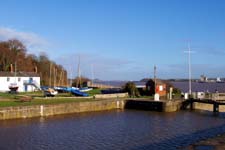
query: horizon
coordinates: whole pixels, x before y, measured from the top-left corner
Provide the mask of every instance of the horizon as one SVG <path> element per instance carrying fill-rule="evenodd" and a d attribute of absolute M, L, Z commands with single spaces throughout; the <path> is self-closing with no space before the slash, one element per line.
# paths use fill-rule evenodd
<path fill-rule="evenodd" d="M 225 27 L 225 9 L 224 11 L 225 2 L 221 0 L 215 1 L 208 0 L 202 1 L 187 0 L 181 1 L 177 0 L 173 0 L 169 2 L 165 0 L 144 0 L 140 1 L 136 0 L 110 0 L 106 1 L 102 0 L 95 0 L 91 1 L 85 0 L 79 0 L 75 1 L 69 0 L 66 2 L 49 0 L 44 2 L 24 0 L 18 2 L 13 0 L 2 2 L 0 8 L 0 21 L 0 41 L 15 38 L 22 41 L 27 46 L 28 52 L 38 55 L 43 52 L 52 60 L 64 66 L 67 70 L 69 78 L 77 76 L 78 58 L 81 57 L 81 75 L 92 79 L 97 78 L 103 80 L 137 80 L 145 78 L 153 78 L 154 64 L 157 68 L 157 78 L 166 79 L 180 78 L 181 79 L 188 78 L 188 56 L 185 52 L 188 48 L 188 43 L 190 43 L 191 49 L 196 52 L 191 54 L 192 74 L 192 78 L 199 78 L 203 74 L 210 78 L 225 77 L 225 58 Z"/>

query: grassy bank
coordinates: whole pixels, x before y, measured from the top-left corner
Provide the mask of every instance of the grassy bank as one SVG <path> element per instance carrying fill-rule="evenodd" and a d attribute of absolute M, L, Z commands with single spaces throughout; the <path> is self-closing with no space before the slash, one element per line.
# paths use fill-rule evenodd
<path fill-rule="evenodd" d="M 4 93 L 0 93 L 0 107 L 4 107 L 19 106 L 23 106 L 40 105 L 47 105 L 65 103 L 90 101 L 92 101 L 95 99 L 89 98 L 82 98 L 74 97 L 69 93 L 62 93 L 56 94 L 58 95 L 53 98 L 44 98 L 43 93 L 43 92 L 25 92 L 16 94 Z M 21 98 L 25 96 L 27 96 L 31 98 L 31 101 L 21 101 Z"/>
<path fill-rule="evenodd" d="M 93 90 L 86 92 L 90 95 L 88 96 L 93 96 L 97 94 L 101 94 L 101 89 L 93 89 Z"/>
<path fill-rule="evenodd" d="M 94 101 L 94 99 L 87 99 L 81 98 L 83 99 L 76 98 L 72 99 L 64 98 L 44 98 L 42 99 L 33 99 L 29 102 L 22 102 L 19 100 L 15 99 L 11 99 L 7 101 L 1 101 L 0 103 L 0 107 L 4 107 L 19 106 L 23 106 L 40 105 L 48 105 L 55 104 L 66 103 L 77 102 Z"/>

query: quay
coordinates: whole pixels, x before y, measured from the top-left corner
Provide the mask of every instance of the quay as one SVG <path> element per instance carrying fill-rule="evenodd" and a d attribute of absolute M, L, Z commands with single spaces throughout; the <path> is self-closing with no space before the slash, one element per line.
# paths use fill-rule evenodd
<path fill-rule="evenodd" d="M 0 108 L 0 120 L 11 119 L 27 118 L 36 117 L 45 117 L 55 115 L 66 114 L 86 112 L 100 111 L 116 109 L 133 109 L 146 110 L 162 112 L 175 112 L 183 109 L 196 110 L 201 110 L 214 112 L 216 113 L 221 112 L 225 112 L 225 102 L 220 101 L 208 100 L 191 99 L 187 100 L 162 100 L 156 101 L 148 99 L 138 98 L 112 98 L 110 99 L 90 99 L 89 101 L 85 101 L 55 104 L 45 105 L 21 106 L 4 107 Z"/>
<path fill-rule="evenodd" d="M 125 109 L 134 109 L 149 110 L 163 112 L 174 112 L 180 110 L 182 106 L 183 101 L 181 100 L 163 100 L 157 101 L 146 99 L 127 99 L 125 103 Z"/>
<path fill-rule="evenodd" d="M 225 112 L 225 101 L 220 100 L 204 99 L 190 99 L 185 101 L 184 100 L 182 107 L 183 109 L 198 110 L 202 110 L 211 111 L 215 113 L 221 112 Z"/>
<path fill-rule="evenodd" d="M 137 109 L 148 110 L 164 112 L 172 112 L 180 110 L 180 109 L 182 105 L 182 101 L 171 101 L 165 100 L 155 101 L 147 99 L 130 99 L 118 98 L 114 98 L 112 99 L 98 99 L 81 102 L 74 102 L 58 104 L 44 105 L 23 106 L 19 106 L 7 107 L 0 108 L 0 120 L 11 119 L 25 118 L 38 117 L 45 117 L 55 115 L 65 114 L 76 113 L 86 112 L 101 111 L 115 109 Z"/>
<path fill-rule="evenodd" d="M 93 100 L 81 102 L 74 102 L 57 104 L 45 105 L 22 106 L 18 106 L 6 107 L 0 108 L 0 120 L 11 119 L 27 118 L 38 117 L 45 117 L 55 115 L 68 114 L 75 113 L 88 112 L 99 111 L 115 109 L 123 109 L 124 107 L 124 100 L 122 99 L 118 100 L 110 99 L 105 99 L 103 100 Z"/>

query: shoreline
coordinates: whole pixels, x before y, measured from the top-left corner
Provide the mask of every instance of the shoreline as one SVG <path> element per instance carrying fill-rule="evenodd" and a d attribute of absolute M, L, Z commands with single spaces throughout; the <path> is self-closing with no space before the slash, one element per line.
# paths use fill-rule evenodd
<path fill-rule="evenodd" d="M 225 148 L 225 133 L 221 133 L 223 134 L 220 134 L 214 137 L 203 140 L 201 140 L 190 145 L 179 149 L 192 150 L 224 150 Z"/>

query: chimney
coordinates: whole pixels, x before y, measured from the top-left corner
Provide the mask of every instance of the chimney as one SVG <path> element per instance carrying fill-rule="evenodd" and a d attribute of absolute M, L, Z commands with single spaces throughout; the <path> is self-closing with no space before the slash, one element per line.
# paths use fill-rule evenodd
<path fill-rule="evenodd" d="M 10 70 L 12 74 L 13 72 L 13 64 L 10 64 Z"/>

